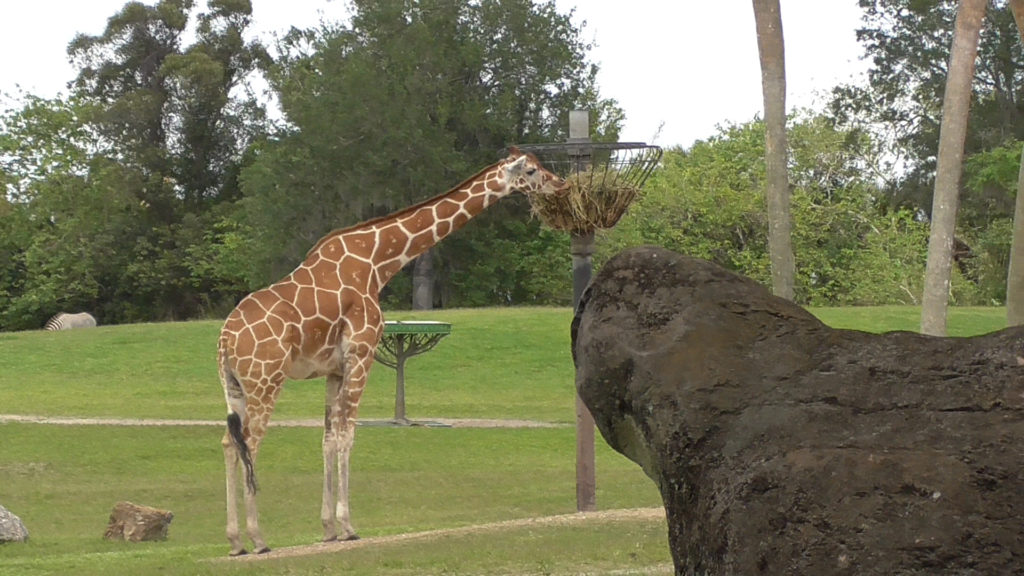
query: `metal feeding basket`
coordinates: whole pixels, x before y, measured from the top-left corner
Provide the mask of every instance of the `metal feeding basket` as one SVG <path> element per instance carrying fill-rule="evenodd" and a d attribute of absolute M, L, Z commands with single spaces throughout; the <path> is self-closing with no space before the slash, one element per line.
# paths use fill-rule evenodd
<path fill-rule="evenodd" d="M 638 195 L 643 184 L 659 162 L 662 154 L 661 147 L 639 143 L 620 143 L 569 142 L 553 144 L 529 144 L 518 146 L 521 151 L 535 154 L 545 168 L 569 181 L 568 193 L 556 195 L 530 195 L 532 212 L 551 228 L 582 234 L 613 227 Z"/>

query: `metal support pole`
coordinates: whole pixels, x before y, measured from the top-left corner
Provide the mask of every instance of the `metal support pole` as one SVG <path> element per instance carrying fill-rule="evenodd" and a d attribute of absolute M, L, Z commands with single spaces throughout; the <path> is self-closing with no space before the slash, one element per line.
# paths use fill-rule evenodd
<path fill-rule="evenodd" d="M 396 375 L 396 388 L 395 399 L 394 422 L 402 424 L 406 424 L 409 422 L 406 416 L 405 395 L 405 367 L 406 359 L 405 340 L 405 335 L 399 334 L 397 338 L 395 365 Z"/>
<path fill-rule="evenodd" d="M 581 512 L 596 510 L 595 426 L 593 417 L 577 393 L 576 398 L 576 472 L 577 510 Z M 582 233 L 572 233 L 571 238 L 571 250 L 573 270 L 573 301 L 574 309 L 578 305 L 584 291 L 590 281 L 592 273 L 592 258 L 595 240 L 593 231 Z M 569 142 L 589 142 L 589 112 L 585 110 L 570 111 L 569 122 Z M 589 164 L 589 155 L 576 159 L 583 164 Z"/>
<path fill-rule="evenodd" d="M 575 402 L 576 412 L 576 476 L 577 510 L 581 512 L 596 510 L 595 424 L 593 417 L 577 393 Z M 578 305 L 583 293 L 589 282 L 592 272 L 592 263 L 591 259 L 594 249 L 594 232 L 571 235 L 571 246 L 574 286 L 574 308 Z"/>

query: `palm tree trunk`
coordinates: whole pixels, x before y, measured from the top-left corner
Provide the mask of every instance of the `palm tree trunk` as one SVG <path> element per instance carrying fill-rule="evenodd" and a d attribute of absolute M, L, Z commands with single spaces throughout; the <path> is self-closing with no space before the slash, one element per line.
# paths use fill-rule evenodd
<path fill-rule="evenodd" d="M 1024 324 L 1024 151 L 1022 156 L 1018 179 L 1009 266 L 1008 268 L 1006 301 L 1007 307 L 1007 325 L 1012 326 Z"/>
<path fill-rule="evenodd" d="M 1007 322 L 1010 326 L 1024 324 L 1024 152 L 1022 152 L 1021 166 L 1019 171 L 1010 258 L 1007 281 L 1007 293 L 1006 297 L 1007 311 Z M 1010 7 L 1018 27 L 1022 40 L 1024 40 L 1024 0 L 1010 0 Z"/>
<path fill-rule="evenodd" d="M 988 0 L 960 0 L 953 38 L 942 112 L 927 261 L 922 302 L 921 333 L 942 336 L 946 334 L 947 307 L 951 283 L 952 252 L 959 199 L 959 188 L 976 56 L 980 31 Z"/>
<path fill-rule="evenodd" d="M 769 225 L 769 250 L 771 265 L 773 294 L 790 300 L 794 298 L 795 262 L 791 238 L 790 196 L 787 169 L 787 150 L 785 101 L 786 91 L 784 41 L 779 0 L 752 0 L 755 19 L 762 80 L 766 137 L 765 159 L 766 163 L 766 196 Z"/>

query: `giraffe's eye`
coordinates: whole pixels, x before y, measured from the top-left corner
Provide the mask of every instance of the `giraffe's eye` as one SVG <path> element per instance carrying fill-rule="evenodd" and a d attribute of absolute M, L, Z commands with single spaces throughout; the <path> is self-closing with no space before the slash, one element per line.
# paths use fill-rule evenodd
<path fill-rule="evenodd" d="M 531 176 L 535 174 L 537 170 L 535 168 L 531 168 L 527 170 L 526 173 L 529 176 Z"/>

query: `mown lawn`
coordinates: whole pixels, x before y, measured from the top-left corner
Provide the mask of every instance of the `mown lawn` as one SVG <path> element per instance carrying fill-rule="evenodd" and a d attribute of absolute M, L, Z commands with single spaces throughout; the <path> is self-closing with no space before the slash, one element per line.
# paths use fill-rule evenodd
<path fill-rule="evenodd" d="M 215 361 L 219 321 L 193 322 L 100 327 L 84 331 L 0 333 L 0 363 L 12 365 L 0 371 L 0 413 L 74 416 L 223 420 L 225 409 Z M 569 423 L 573 421 L 573 372 L 569 350 L 571 310 L 558 308 L 512 308 L 504 309 L 470 309 L 388 314 L 388 320 L 417 319 L 452 322 L 454 331 L 431 352 L 411 359 L 406 367 L 407 407 L 409 417 L 486 418 L 525 418 Z M 288 382 L 275 412 L 275 418 L 322 418 L 324 387 L 322 380 Z M 394 414 L 394 372 L 380 364 L 371 371 L 371 379 L 360 405 L 361 418 L 387 418 Z"/>
<path fill-rule="evenodd" d="M 28 544 L 0 546 L 0 574 L 178 574 L 242 572 L 231 562 L 205 562 L 227 554 L 223 522 L 223 463 L 219 427 L 138 427 L 58 426 L 0 423 L 0 503 L 19 514 L 31 533 Z M 353 455 L 352 494 L 353 519 L 363 538 L 573 512 L 575 506 L 573 429 L 507 429 L 361 428 Z M 668 562 L 664 522 L 636 521 L 617 526 L 641 539 L 623 540 L 612 527 L 539 530 L 554 539 L 541 538 L 535 554 L 523 555 L 524 544 L 510 547 L 503 533 L 447 538 L 441 551 L 424 542 L 388 545 L 392 572 L 377 566 L 383 552 L 373 550 L 244 564 L 246 574 L 317 574 L 326 568 L 366 573 L 438 573 L 456 568 L 476 572 L 483 568 L 517 572 L 523 560 L 567 571 L 572 565 L 627 566 L 634 554 L 640 567 Z M 321 472 L 319 429 L 281 428 L 270 431 L 260 455 L 261 523 L 272 547 L 311 544 L 320 538 L 319 516 Z M 600 506 L 605 509 L 657 506 L 660 501 L 654 486 L 634 465 L 601 444 L 598 458 Z M 109 542 L 101 539 L 111 507 L 120 499 L 165 508 L 175 513 L 167 542 L 135 544 Z M 533 542 L 537 530 L 516 530 L 512 538 Z"/>

